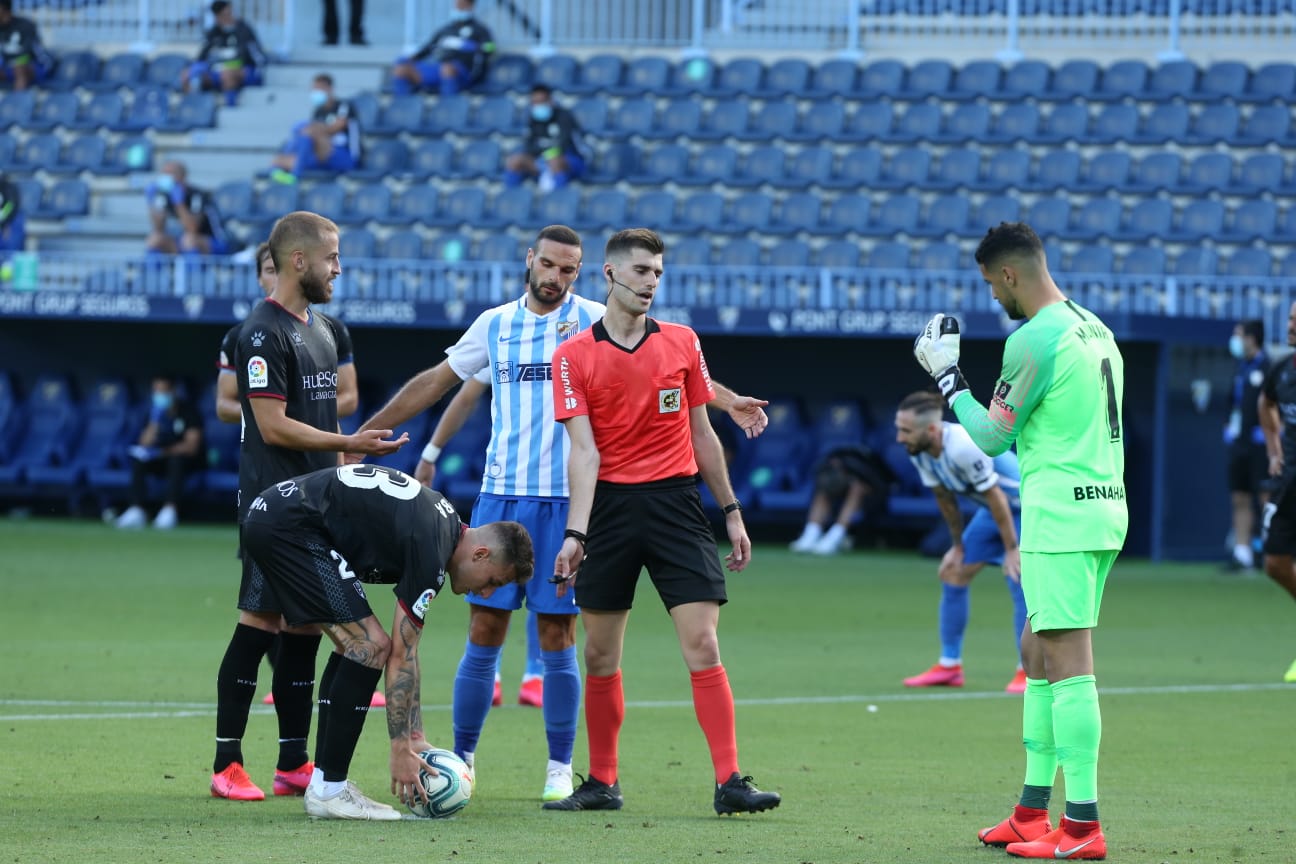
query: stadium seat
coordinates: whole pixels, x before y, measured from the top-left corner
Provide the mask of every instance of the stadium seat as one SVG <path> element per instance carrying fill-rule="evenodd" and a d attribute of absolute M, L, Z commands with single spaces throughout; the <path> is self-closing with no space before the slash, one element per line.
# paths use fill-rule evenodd
<path fill-rule="evenodd" d="M 1040 114 L 1038 106 L 1032 102 L 1022 102 L 1008 105 L 999 113 L 991 130 L 987 133 L 984 144 L 1009 144 L 1020 141 L 1033 141 L 1040 126 Z"/>
<path fill-rule="evenodd" d="M 1040 158 L 1028 180 L 1019 188 L 1029 191 L 1050 193 L 1067 189 L 1074 185 L 1078 184 L 1082 162 L 1080 153 L 1076 150 L 1047 150 Z"/>
<path fill-rule="evenodd" d="M 366 260 L 375 258 L 378 244 L 376 236 L 366 228 L 360 227 L 350 227 L 341 233 L 339 244 L 339 256 L 345 262 L 352 259 Z"/>
<path fill-rule="evenodd" d="M 809 245 L 798 239 L 792 238 L 779 241 L 770 249 L 768 263 L 770 267 L 804 268 L 809 265 L 810 253 Z"/>
<path fill-rule="evenodd" d="M 589 57 L 582 63 L 579 84 L 584 93 L 611 93 L 620 85 L 624 72 L 624 62 L 620 55 L 613 54 L 600 54 Z"/>
<path fill-rule="evenodd" d="M 741 136 L 743 140 L 752 140 L 764 142 L 784 138 L 787 132 L 795 132 L 799 125 L 798 106 L 792 99 L 765 103 L 765 107 L 750 118 L 748 131 Z"/>
<path fill-rule="evenodd" d="M 1126 188 L 1132 167 L 1132 160 L 1128 151 L 1113 149 L 1100 152 L 1086 162 L 1085 170 L 1075 185 L 1069 189 L 1074 192 L 1091 193 L 1103 193 L 1114 190 L 1118 192 Z"/>
<path fill-rule="evenodd" d="M 1238 107 L 1232 103 L 1225 102 L 1205 105 L 1194 119 L 1189 132 L 1180 139 L 1180 143 L 1203 145 L 1230 142 L 1238 135 L 1241 124 L 1241 117 Z"/>
<path fill-rule="evenodd" d="M 814 405 L 811 410 L 811 435 L 815 441 L 817 457 L 821 457 L 834 449 L 845 447 L 859 446 L 866 441 L 871 430 L 863 408 L 856 398 L 838 398 Z"/>
<path fill-rule="evenodd" d="M 160 127 L 167 122 L 169 115 L 169 91 L 163 88 L 154 86 L 141 86 L 134 90 L 130 106 L 121 120 L 110 129 L 117 132 L 139 132 Z"/>
<path fill-rule="evenodd" d="M 1129 141 L 1136 144 L 1163 144 L 1186 140 L 1191 120 L 1191 115 L 1187 104 L 1180 102 L 1157 103 L 1144 120 L 1142 127 L 1135 132 Z"/>
<path fill-rule="evenodd" d="M 955 71 L 952 83 L 947 92 L 934 94 L 941 98 L 963 101 L 994 98 L 1000 91 L 1004 68 L 996 61 L 986 60 L 975 60 L 963 64 Z"/>
<path fill-rule="evenodd" d="M 480 140 L 474 141 L 461 152 L 456 164 L 455 176 L 464 179 L 486 178 L 493 179 L 499 175 L 502 167 L 502 156 L 499 141 L 494 139 Z"/>
<path fill-rule="evenodd" d="M 97 380 L 89 389 L 87 397 L 77 410 L 83 426 L 68 442 L 65 458 L 29 466 L 26 478 L 29 487 L 39 487 L 42 491 L 76 495 L 83 486 L 91 472 L 116 466 L 124 467 L 126 439 L 132 420 L 132 413 L 129 389 L 123 380 L 111 378 Z"/>
<path fill-rule="evenodd" d="M 1264 146 L 1272 144 L 1292 146 L 1292 122 L 1290 105 L 1259 105 L 1252 108 L 1240 130 L 1234 133 L 1229 143 L 1236 146 Z"/>
<path fill-rule="evenodd" d="M 843 102 L 832 100 L 812 102 L 801 117 L 797 128 L 783 133 L 782 137 L 788 140 L 812 142 L 816 143 L 839 138 L 846 125 L 846 112 Z"/>
<path fill-rule="evenodd" d="M 44 170 L 56 176 L 75 176 L 83 172 L 99 172 L 108 158 L 107 144 L 106 139 L 92 132 L 72 139 L 64 146 L 58 162 L 46 165 Z"/>
<path fill-rule="evenodd" d="M 438 227 L 460 228 L 477 224 L 484 216 L 486 204 L 486 193 L 483 188 L 476 186 L 457 186 L 449 189 L 441 198 L 437 211 L 431 218 L 428 224 Z"/>
<path fill-rule="evenodd" d="M 1285 107 L 1296 99 L 1296 64 L 1289 62 L 1273 62 L 1262 65 L 1251 74 L 1246 90 L 1236 98 L 1239 102 L 1276 103 Z"/>
<path fill-rule="evenodd" d="M 613 95 L 636 97 L 651 96 L 664 92 L 669 82 L 671 71 L 669 61 L 659 56 L 641 56 L 632 60 L 627 64 L 620 84 L 610 88 L 609 92 Z"/>
<path fill-rule="evenodd" d="M 913 255 L 913 266 L 921 270 L 954 272 L 962 270 L 962 250 L 957 243 L 937 242 L 924 244 L 917 247 Z"/>
<path fill-rule="evenodd" d="M 98 79 L 102 63 L 98 55 L 90 51 L 61 51 L 58 57 L 58 61 L 53 72 L 43 84 L 43 88 L 54 91 L 72 91 Z"/>
<path fill-rule="evenodd" d="M 1284 278 L 1296 278 L 1296 250 L 1292 250 L 1283 258 L 1279 265 L 1279 275 Z"/>
<path fill-rule="evenodd" d="M 1074 216 L 1071 226 L 1063 236 L 1070 240 L 1078 240 L 1091 243 L 1101 240 L 1113 240 L 1120 231 L 1122 215 L 1122 202 L 1120 198 L 1093 197 L 1084 202 Z"/>
<path fill-rule="evenodd" d="M 1144 242 L 1164 237 L 1173 227 L 1174 207 L 1167 198 L 1142 198 L 1132 205 L 1124 223 L 1115 239 L 1122 242 Z"/>
<path fill-rule="evenodd" d="M 75 128 L 80 109 L 80 103 L 77 93 L 70 91 L 55 91 L 45 95 L 36 106 L 32 114 L 23 124 L 25 128 L 31 131 L 51 131 L 57 128 L 71 129 Z"/>
<path fill-rule="evenodd" d="M 434 178 L 444 178 L 453 176 L 455 169 L 455 152 L 453 144 L 446 139 L 420 139 L 411 151 L 405 175 L 416 182 Z"/>
<path fill-rule="evenodd" d="M 1025 221 L 1032 226 L 1042 240 L 1059 240 L 1065 238 L 1070 230 L 1070 217 L 1071 207 L 1069 198 L 1057 197 L 1041 197 L 1030 206 Z"/>
<path fill-rule="evenodd" d="M 633 224 L 669 226 L 674 224 L 676 204 L 675 194 L 664 191 L 655 190 L 638 194 L 631 203 L 632 220 Z"/>
<path fill-rule="evenodd" d="M 1060 101 L 1069 101 L 1076 98 L 1085 98 L 1098 91 L 1100 72 L 1098 64 L 1094 61 L 1086 59 L 1073 59 L 1064 62 L 1053 73 L 1051 83 L 1048 88 L 1042 95 L 1048 99 Z"/>
<path fill-rule="evenodd" d="M 840 236 L 862 235 L 867 231 L 873 236 L 881 236 L 887 233 L 877 229 L 878 222 L 871 218 L 873 209 L 870 197 L 863 194 L 845 194 L 840 196 L 828 206 L 825 219 L 818 232 L 832 236 Z M 902 217 L 903 213 L 892 211 L 891 216 L 898 219 Z M 887 198 L 883 204 L 892 199 Z"/>
<path fill-rule="evenodd" d="M 1164 101 L 1189 98 L 1197 88 L 1198 69 L 1194 63 L 1185 60 L 1162 63 L 1153 69 L 1147 85 L 1143 92 L 1143 98 Z"/>
<path fill-rule="evenodd" d="M 790 194 L 783 199 L 779 206 L 775 220 L 768 229 L 771 233 L 788 234 L 803 232 L 814 234 L 832 232 L 821 232 L 821 224 L 823 205 L 822 197 L 814 193 L 805 192 Z"/>
<path fill-rule="evenodd" d="M 1085 138 L 1088 132 L 1089 120 L 1088 105 L 1082 102 L 1057 103 L 1041 120 L 1042 124 L 1030 139 L 1033 144 L 1058 144 L 1079 141 Z"/>
<path fill-rule="evenodd" d="M 676 97 L 681 96 L 699 95 L 710 91 L 718 74 L 717 66 L 711 59 L 700 57 L 693 57 L 677 62 L 673 67 L 667 90 Z"/>
<path fill-rule="evenodd" d="M 24 407 L 27 419 L 25 427 L 14 446 L 12 457 L 0 465 L 0 489 L 12 493 L 21 487 L 29 467 L 64 464 L 70 459 L 70 449 L 77 432 L 79 419 L 69 381 L 63 376 L 46 374 L 35 381 Z"/>
<path fill-rule="evenodd" d="M 730 202 L 728 218 L 711 229 L 723 233 L 733 233 L 742 234 L 747 233 L 762 234 L 767 232 L 772 221 L 774 208 L 773 199 L 761 192 L 749 192 L 738 195 Z"/>
<path fill-rule="evenodd" d="M 403 134 L 412 135 L 420 134 L 424 129 L 424 97 L 419 94 L 400 94 L 392 96 L 388 102 L 382 106 L 376 119 L 362 127 L 365 134 L 385 137 Z"/>
<path fill-rule="evenodd" d="M 690 163 L 690 152 L 686 146 L 679 144 L 661 144 L 641 159 L 639 172 L 624 179 L 633 184 L 659 186 L 688 174 Z"/>
<path fill-rule="evenodd" d="M 470 112 L 468 124 L 461 131 L 471 136 L 515 135 L 524 132 L 524 124 L 519 121 L 517 111 L 516 96 L 510 93 L 485 97 L 477 102 L 475 109 Z"/>
<path fill-rule="evenodd" d="M 910 229 L 910 233 L 920 237 L 942 238 L 948 236 L 962 236 L 968 232 L 971 215 L 971 206 L 967 196 L 957 193 L 938 196 L 925 207 L 925 214 L 919 224 Z"/>
<path fill-rule="evenodd" d="M 832 59 L 819 64 L 814 69 L 811 83 L 807 95 L 819 99 L 834 97 L 845 98 L 855 95 L 860 71 L 859 65 L 855 60 L 841 59 Z"/>
<path fill-rule="evenodd" d="M 792 157 L 790 161 L 785 163 L 783 177 L 770 179 L 772 183 L 779 188 L 790 189 L 805 189 L 811 187 L 827 187 L 833 185 L 834 156 L 831 148 L 827 146 L 809 146 L 803 148 Z M 880 154 L 873 150 L 880 166 Z"/>
<path fill-rule="evenodd" d="M 749 130 L 749 105 L 747 101 L 739 99 L 719 101 L 707 112 L 693 134 L 701 140 L 721 140 L 732 138 L 746 140 Z"/>
<path fill-rule="evenodd" d="M 482 261 L 489 262 L 498 262 L 515 265 L 523 259 L 527 244 L 519 240 L 515 232 L 497 232 L 490 233 L 479 241 L 477 248 L 477 258 Z"/>
<path fill-rule="evenodd" d="M 1270 152 L 1259 152 L 1247 156 L 1239 166 L 1226 191 L 1231 194 L 1251 196 L 1263 193 L 1278 194 L 1289 194 L 1293 191 L 1284 181 L 1285 163 L 1282 154 Z"/>
<path fill-rule="evenodd" d="M 256 218 L 254 206 L 255 193 L 251 182 L 246 180 L 231 180 L 221 184 L 213 192 L 218 211 L 226 218 L 237 221 L 252 221 Z"/>
<path fill-rule="evenodd" d="M 710 242 L 706 237 L 696 236 L 686 236 L 673 244 L 670 252 L 672 267 L 684 267 L 707 266 L 711 264 L 711 251 Z"/>
<path fill-rule="evenodd" d="M 976 183 L 980 173 L 981 151 L 977 146 L 946 150 L 940 158 L 937 166 L 929 175 L 923 185 L 925 189 L 939 191 L 951 191 L 957 189 L 970 189 Z"/>
<path fill-rule="evenodd" d="M 359 123 L 362 129 L 369 130 L 378 122 L 382 109 L 378 96 L 370 91 L 362 91 L 353 95 L 349 100 L 353 115 Z"/>
<path fill-rule="evenodd" d="M 865 102 L 880 98 L 894 98 L 903 91 L 907 70 L 901 61 L 890 59 L 881 59 L 869 63 L 859 74 L 859 95 Z"/>
<path fill-rule="evenodd" d="M 106 60 L 101 67 L 97 79 L 84 82 L 83 86 L 93 90 L 114 91 L 125 88 L 132 88 L 142 80 L 146 59 L 143 55 L 133 52 L 129 52 L 114 55 Z"/>
<path fill-rule="evenodd" d="M 121 95 L 115 91 L 101 91 L 93 94 L 87 102 L 81 113 L 73 122 L 71 128 L 81 131 L 115 127 L 120 123 L 124 115 L 125 107 Z"/>
<path fill-rule="evenodd" d="M 536 198 L 533 204 L 533 216 L 537 225 L 562 224 L 570 224 L 576 222 L 580 212 L 582 197 L 581 191 L 576 185 L 570 185 L 553 190 Z"/>
<path fill-rule="evenodd" d="M 1246 92 L 1250 74 L 1249 68 L 1243 61 L 1214 61 L 1206 68 L 1191 95 L 1195 100 L 1214 101 L 1225 100 L 1236 101 Z"/>
<path fill-rule="evenodd" d="M 300 192 L 297 185 L 271 184 L 260 190 L 257 201 L 256 216 L 257 220 L 276 220 L 286 214 L 301 209 L 298 205 Z"/>
<path fill-rule="evenodd" d="M 761 267 L 761 247 L 756 241 L 742 237 L 729 240 L 721 244 L 715 255 L 715 264 L 719 266 L 749 269 Z"/>
<path fill-rule="evenodd" d="M 993 151 L 981 177 L 973 183 L 971 189 L 996 194 L 1010 190 L 1024 190 L 1028 185 L 1031 169 L 1031 152 L 1024 148 L 1000 148 Z"/>
<path fill-rule="evenodd" d="M 301 209 L 319 214 L 335 221 L 345 213 L 347 204 L 346 188 L 338 182 L 322 182 L 303 188 L 300 198 L 300 205 Z"/>
<path fill-rule="evenodd" d="M 580 127 L 586 134 L 597 137 L 602 137 L 609 123 L 609 107 L 607 99 L 601 96 L 591 95 L 576 102 L 570 106 L 576 120 Z"/>
<path fill-rule="evenodd" d="M 421 134 L 431 136 L 460 134 L 468 125 L 471 104 L 467 96 L 460 94 L 451 96 L 441 97 L 428 101 L 423 111 L 420 130 Z"/>
<path fill-rule="evenodd" d="M 842 240 L 837 240 L 826 243 L 815 256 L 815 262 L 817 266 L 834 269 L 854 269 L 858 267 L 860 262 L 860 250 L 858 244 Z"/>
<path fill-rule="evenodd" d="M 471 237 L 454 231 L 436 236 L 424 246 L 424 254 L 436 261 L 457 262 L 470 259 L 472 246 Z"/>
<path fill-rule="evenodd" d="M 965 144 L 971 142 L 978 142 L 984 139 L 991 125 L 991 114 L 988 105 L 983 102 L 971 102 L 957 105 L 943 120 L 941 127 L 927 139 L 938 144 Z"/>
<path fill-rule="evenodd" d="M 45 192 L 44 184 L 39 180 L 32 178 L 20 178 L 13 181 L 18 190 L 19 199 L 23 208 L 29 215 L 41 211 Z"/>
<path fill-rule="evenodd" d="M 32 217 L 60 220 L 70 217 L 88 215 L 90 208 L 90 187 L 85 181 L 73 178 L 60 180 L 51 185 L 46 192 L 41 207 L 32 213 Z"/>
<path fill-rule="evenodd" d="M 198 129 L 214 128 L 217 124 L 217 107 L 216 94 L 208 92 L 183 94 L 169 112 L 167 119 L 156 127 L 156 131 L 166 133 L 183 133 Z"/>
<path fill-rule="evenodd" d="M 1181 175 L 1179 183 L 1172 191 L 1176 194 L 1195 195 L 1202 195 L 1221 191 L 1230 185 L 1233 172 L 1233 164 L 1230 154 L 1222 152 L 1205 152 L 1195 157 L 1188 165 L 1186 172 Z"/>
<path fill-rule="evenodd" d="M 883 140 L 896 143 L 908 143 L 933 140 L 938 134 L 942 126 L 943 118 L 941 106 L 933 103 L 912 103 L 898 118 L 892 130 Z"/>
<path fill-rule="evenodd" d="M 1244 244 L 1256 241 L 1268 241 L 1277 232 L 1278 214 L 1277 206 L 1272 199 L 1253 198 L 1244 201 L 1231 211 L 1224 230 L 1218 236 L 1219 242 Z"/>
<path fill-rule="evenodd" d="M 688 140 L 698 138 L 702 120 L 702 104 L 698 99 L 686 98 L 672 101 L 666 110 L 662 112 L 659 124 L 641 136 L 648 140 Z"/>
<path fill-rule="evenodd" d="M 1016 63 L 1005 71 L 997 98 L 1002 100 L 1013 101 L 1028 98 L 1041 98 L 1050 88 L 1053 69 L 1046 63 L 1039 60 L 1024 60 Z"/>
<path fill-rule="evenodd" d="M 531 185 L 501 189 L 487 200 L 485 213 L 474 223 L 473 227 L 491 230 L 524 228 L 528 229 L 533 226 L 532 213 L 535 195 Z M 577 224 L 573 227 L 584 228 L 584 224 Z"/>
<path fill-rule="evenodd" d="M 36 106 L 36 92 L 31 89 L 18 91 L 10 91 L 5 93 L 4 98 L 0 100 L 0 128 L 7 129 L 16 128 L 25 128 L 35 114 Z"/>
<path fill-rule="evenodd" d="M 722 65 L 710 88 L 704 95 L 716 98 L 726 98 L 741 97 L 746 99 L 761 89 L 765 73 L 765 67 L 761 60 L 751 57 L 738 57 L 729 60 Z"/>
<path fill-rule="evenodd" d="M 17 139 L 13 135 L 4 132 L 0 132 L 0 172 L 8 171 L 11 165 L 13 164 L 18 147 Z"/>
<path fill-rule="evenodd" d="M 381 253 L 384 258 L 395 260 L 421 260 L 424 256 L 424 240 L 421 234 L 413 230 L 399 230 L 391 233 L 381 245 Z"/>
<path fill-rule="evenodd" d="M 613 140 L 621 140 L 632 137 L 644 137 L 650 135 L 656 126 L 656 110 L 652 99 L 636 98 L 628 98 L 623 101 L 613 113 L 610 125 L 603 132 L 604 137 Z"/>
<path fill-rule="evenodd" d="M 381 224 L 387 219 L 391 211 L 392 195 L 390 188 L 382 183 L 371 183 L 357 187 L 352 195 L 350 204 L 343 213 L 341 224 L 354 225 L 362 225 L 370 222 Z"/>
<path fill-rule="evenodd" d="M 977 209 L 975 218 L 970 226 L 971 232 L 970 236 L 977 238 L 983 237 L 989 228 L 995 227 L 1004 222 L 1013 222 L 1020 221 L 1021 215 L 1021 205 L 1018 197 L 1011 195 L 999 195 L 985 198 Z"/>
<path fill-rule="evenodd" d="M 897 150 L 884 164 L 884 169 L 874 181 L 872 188 L 901 190 L 920 186 L 925 183 L 930 170 L 931 150 L 924 146 L 917 146 Z"/>
<path fill-rule="evenodd" d="M 499 54 L 492 59 L 485 78 L 476 88 L 481 92 L 487 94 L 524 93 L 529 90 L 534 78 L 534 67 L 530 58 L 521 54 Z"/>
<path fill-rule="evenodd" d="M 386 178 L 400 176 L 407 171 L 410 158 L 408 145 L 401 139 L 376 140 L 364 147 L 362 165 L 347 172 L 352 179 L 383 182 Z"/>
<path fill-rule="evenodd" d="M 586 200 L 583 209 L 583 221 L 587 229 L 598 231 L 617 231 L 626 224 L 626 218 L 629 208 L 629 202 L 625 193 L 618 189 L 612 188 L 593 191 Z"/>
<path fill-rule="evenodd" d="M 192 58 L 186 55 L 174 53 L 162 53 L 151 58 L 143 76 L 142 83 L 149 86 L 169 90 L 179 90 L 182 71 L 192 63 Z"/>
<path fill-rule="evenodd" d="M 1225 221 L 1225 207 L 1219 200 L 1198 199 L 1190 202 L 1179 213 L 1175 227 L 1163 238 L 1168 242 L 1194 244 L 1207 240 L 1213 241 L 1223 232 Z"/>
<path fill-rule="evenodd" d="M 1091 275 L 1107 275 L 1115 272 L 1114 252 L 1111 246 L 1107 244 L 1091 244 L 1080 246 L 1070 255 L 1066 265 L 1068 273 Z"/>
<path fill-rule="evenodd" d="M 1166 272 L 1167 266 L 1165 250 L 1159 247 L 1140 245 L 1134 247 L 1118 261 L 1117 272 L 1134 275 L 1161 275 Z"/>
<path fill-rule="evenodd" d="M 580 70 L 580 62 L 573 56 L 562 54 L 554 54 L 540 59 L 534 66 L 533 84 L 542 84 L 559 93 L 573 93 L 588 92 L 579 89 L 578 79 Z"/>
<path fill-rule="evenodd" d="M 8 168 L 12 171 L 25 172 L 33 172 L 58 163 L 62 149 L 62 140 L 56 133 L 42 133 L 31 136 L 17 147 L 13 160 Z M 8 103 L 14 94 L 8 94 L 4 99 L 0 99 L 0 104 Z M 22 94 L 31 91 L 17 91 Z"/>
<path fill-rule="evenodd" d="M 910 248 L 908 244 L 894 241 L 882 241 L 874 244 L 868 254 L 867 265 L 870 269 L 881 270 L 907 270 L 909 266 Z"/>
<path fill-rule="evenodd" d="M 1121 101 L 1129 99 L 1137 100 L 1147 87 L 1150 71 L 1146 63 L 1140 60 L 1122 60 L 1110 64 L 1101 71 L 1101 79 L 1096 89 L 1091 94 L 1086 94 L 1086 98 L 1098 101 Z"/>
<path fill-rule="evenodd" d="M 856 105 L 855 110 L 848 115 L 846 127 L 838 138 L 844 142 L 855 143 L 872 142 L 890 139 L 895 120 L 891 101 L 863 101 Z"/>
<path fill-rule="evenodd" d="M 439 202 L 436 186 L 429 184 L 408 187 L 394 202 L 387 216 L 379 221 L 384 225 L 408 227 L 431 224 L 431 220 L 435 218 Z"/>
<path fill-rule="evenodd" d="M 1079 143 L 1086 144 L 1108 145 L 1131 141 L 1139 129 L 1140 117 L 1138 108 L 1134 104 L 1124 103 L 1112 103 L 1104 106 L 1092 120 L 1088 132 L 1078 139 Z"/>
<path fill-rule="evenodd" d="M 1236 277 L 1258 277 L 1267 278 L 1271 276 L 1273 271 L 1273 260 L 1269 251 L 1261 248 L 1240 248 L 1222 262 L 1221 274 Z"/>
<path fill-rule="evenodd" d="M 1199 244 L 1190 244 L 1175 256 L 1168 268 L 1167 272 L 1177 275 L 1216 275 L 1219 270 L 1219 256 L 1217 251 L 1212 247 Z"/>
<path fill-rule="evenodd" d="M 909 100 L 924 100 L 931 97 L 950 98 L 951 85 L 954 78 L 954 71 L 950 61 L 942 59 L 929 59 L 918 62 L 909 69 L 903 86 L 897 94 L 898 98 Z"/>
<path fill-rule="evenodd" d="M 699 191 L 691 194 L 682 200 L 677 209 L 675 228 L 683 232 L 711 231 L 723 222 L 725 209 L 725 198 L 720 193 L 709 191 Z"/>
<path fill-rule="evenodd" d="M 1158 151 L 1145 156 L 1136 163 L 1132 176 L 1126 184 L 1125 191 L 1130 194 L 1144 194 L 1171 190 L 1177 186 L 1182 169 L 1182 160 L 1178 153 L 1167 151 Z"/>
<path fill-rule="evenodd" d="M 639 151 L 635 145 L 625 142 L 608 143 L 597 150 L 591 163 L 587 164 L 587 169 L 583 179 L 591 184 L 604 184 L 619 183 L 639 170 Z"/>
<path fill-rule="evenodd" d="M 730 180 L 731 185 L 742 187 L 756 187 L 769 184 L 777 186 L 785 181 L 785 148 L 771 144 L 754 147 L 743 159 L 739 174 Z"/>
<path fill-rule="evenodd" d="M 776 60 L 766 69 L 763 86 L 759 88 L 756 94 L 759 98 L 804 97 L 811 88 L 812 66 L 802 58 L 788 57 Z"/>

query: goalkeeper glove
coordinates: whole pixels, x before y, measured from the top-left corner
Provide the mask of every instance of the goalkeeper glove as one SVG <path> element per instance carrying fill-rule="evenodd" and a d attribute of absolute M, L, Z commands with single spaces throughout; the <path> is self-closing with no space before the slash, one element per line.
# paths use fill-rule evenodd
<path fill-rule="evenodd" d="M 950 407 L 959 393 L 970 389 L 958 366 L 960 347 L 959 322 L 953 317 L 939 313 L 934 316 L 914 341 L 914 354 L 920 365 L 932 376 Z"/>

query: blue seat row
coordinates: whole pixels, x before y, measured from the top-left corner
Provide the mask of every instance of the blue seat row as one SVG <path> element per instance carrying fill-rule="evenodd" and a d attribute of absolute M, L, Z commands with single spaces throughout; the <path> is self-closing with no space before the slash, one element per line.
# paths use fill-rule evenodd
<path fill-rule="evenodd" d="M 170 52 L 161 53 L 150 58 L 137 52 L 123 52 L 105 58 L 92 51 L 82 50 L 58 51 L 58 62 L 53 75 L 43 86 L 48 90 L 67 91 L 82 88 L 92 90 L 129 90 L 139 87 L 153 87 L 171 90 L 178 89 L 182 72 L 193 60 L 192 56 Z"/>
<path fill-rule="evenodd" d="M 169 133 L 187 132 L 216 126 L 217 104 L 215 94 L 202 92 L 179 95 L 164 87 L 150 86 L 136 89 L 128 97 L 116 91 L 95 92 L 85 99 L 76 91 L 59 91 L 38 94 L 34 89 L 9 93 L 0 102 L 0 129 L 21 129 L 37 132 L 46 132 L 56 129 L 76 131 L 102 130 L 116 132 L 138 132 L 146 130 Z"/>
<path fill-rule="evenodd" d="M 154 153 L 152 141 L 144 135 L 128 135 L 112 143 L 103 134 L 89 133 L 67 138 L 57 133 L 38 133 L 21 141 L 6 133 L 0 133 L 0 172 L 22 176 L 41 172 L 57 176 L 73 176 L 86 172 L 102 176 L 119 176 L 133 171 L 150 170 L 153 164 Z"/>

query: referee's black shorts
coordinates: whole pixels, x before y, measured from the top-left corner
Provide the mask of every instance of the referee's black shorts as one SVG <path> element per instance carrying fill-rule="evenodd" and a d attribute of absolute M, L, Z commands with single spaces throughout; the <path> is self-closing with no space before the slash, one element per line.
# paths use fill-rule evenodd
<path fill-rule="evenodd" d="M 594 610 L 617 611 L 631 609 L 640 572 L 645 567 L 667 610 L 686 603 L 709 601 L 727 603 L 724 572 L 719 559 L 716 541 L 702 507 L 696 476 L 635 484 L 597 483 L 587 535 L 586 558 L 577 572 L 574 597 L 579 608 Z"/>

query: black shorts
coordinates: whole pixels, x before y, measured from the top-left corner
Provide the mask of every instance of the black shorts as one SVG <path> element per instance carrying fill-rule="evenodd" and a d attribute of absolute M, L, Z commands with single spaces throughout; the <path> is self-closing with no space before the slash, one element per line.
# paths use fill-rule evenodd
<path fill-rule="evenodd" d="M 1231 445 L 1228 451 L 1227 475 L 1230 491 L 1257 494 L 1266 491 L 1268 479 L 1268 459 L 1265 445 L 1244 442 Z"/>
<path fill-rule="evenodd" d="M 719 560 L 716 541 L 703 510 L 695 478 L 680 478 L 635 485 L 602 483 L 597 484 L 587 534 L 586 559 L 576 573 L 575 602 L 583 609 L 617 611 L 631 609 L 640 572 L 645 567 L 667 610 L 686 603 L 712 601 L 722 604 L 727 601 L 724 571 Z"/>
<path fill-rule="evenodd" d="M 318 529 L 295 497 L 291 499 L 265 499 L 268 510 L 250 510 L 242 527 L 241 536 L 244 552 L 244 588 L 248 594 L 240 596 L 240 608 L 249 611 L 279 611 L 290 626 L 318 623 L 343 623 L 356 621 L 373 615 L 366 596 L 364 586 L 351 570 L 344 557 L 334 550 L 330 538 Z"/>

